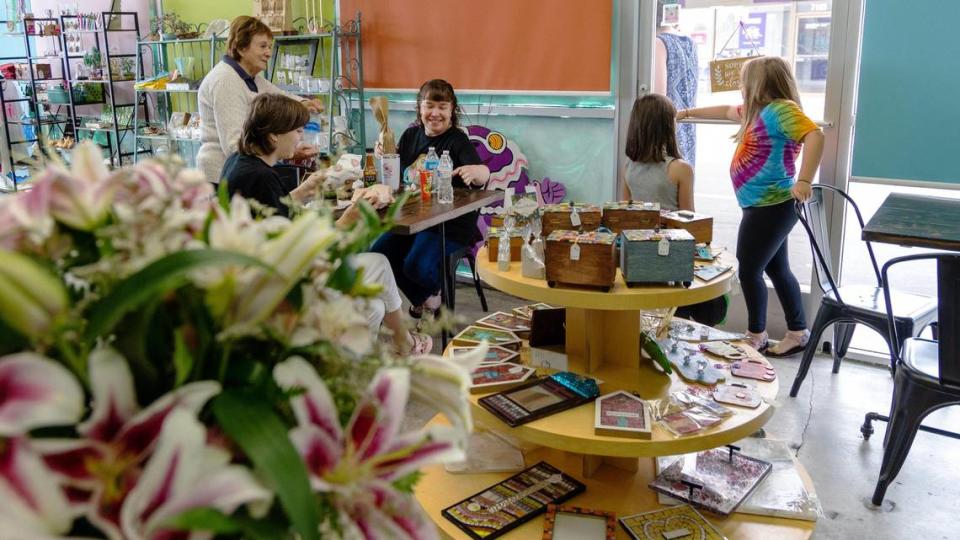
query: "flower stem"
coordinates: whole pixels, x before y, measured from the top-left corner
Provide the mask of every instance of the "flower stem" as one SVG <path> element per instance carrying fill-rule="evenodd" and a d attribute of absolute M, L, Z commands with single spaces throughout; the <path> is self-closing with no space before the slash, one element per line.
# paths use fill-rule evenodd
<path fill-rule="evenodd" d="M 56 346 L 68 368 L 71 369 L 80 381 L 85 387 L 89 388 L 85 358 L 87 354 L 78 355 L 68 340 L 65 339 L 61 331 L 55 339 Z"/>
<path fill-rule="evenodd" d="M 225 383 L 225 380 L 228 362 L 231 350 L 231 343 L 226 343 L 223 348 L 222 353 L 220 359 L 218 373 L 218 379 L 221 383 Z"/>

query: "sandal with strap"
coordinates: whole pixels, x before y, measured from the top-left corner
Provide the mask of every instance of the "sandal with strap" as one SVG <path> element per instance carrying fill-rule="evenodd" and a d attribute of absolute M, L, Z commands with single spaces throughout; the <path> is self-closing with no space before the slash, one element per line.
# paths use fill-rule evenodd
<path fill-rule="evenodd" d="M 803 352 L 808 344 L 809 340 L 809 331 L 805 330 L 803 331 L 788 331 L 782 340 L 767 349 L 766 356 L 777 358 L 791 356 Z"/>
<path fill-rule="evenodd" d="M 411 337 L 414 342 L 409 354 L 412 356 L 419 356 L 429 354 L 433 348 L 433 340 L 431 336 L 424 334 L 411 332 Z"/>

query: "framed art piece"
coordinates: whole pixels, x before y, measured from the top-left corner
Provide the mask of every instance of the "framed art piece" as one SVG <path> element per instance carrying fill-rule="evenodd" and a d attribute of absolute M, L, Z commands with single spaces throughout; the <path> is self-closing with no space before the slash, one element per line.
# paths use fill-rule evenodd
<path fill-rule="evenodd" d="M 520 363 L 520 354 L 516 351 L 499 346 L 493 345 L 488 347 L 487 353 L 481 361 L 483 363 L 496 363 L 509 362 Z M 450 356 L 455 357 L 473 352 L 476 347 L 458 346 L 452 346 L 450 349 Z"/>
<path fill-rule="evenodd" d="M 529 319 L 532 319 L 532 315 L 533 311 L 544 309 L 551 309 L 555 307 L 545 303 L 537 303 L 514 308 L 512 311 L 518 316 Z"/>
<path fill-rule="evenodd" d="M 561 372 L 550 376 L 530 381 L 512 389 L 480 398 L 478 402 L 483 407 L 512 427 L 530 422 L 577 406 L 595 399 L 600 393 L 595 380 L 569 372 Z"/>
<path fill-rule="evenodd" d="M 599 397 L 595 402 L 595 433 L 599 435 L 615 436 L 648 439 L 652 436 L 652 423 L 649 408 L 642 399 L 626 391 L 618 391 Z"/>
<path fill-rule="evenodd" d="M 663 470 L 648 486 L 653 490 L 724 516 L 734 511 L 737 507 L 771 471 L 772 463 L 741 454 L 738 447 L 728 445 L 724 448 L 717 448 L 685 456 Z"/>
<path fill-rule="evenodd" d="M 548 506 L 544 521 L 543 540 L 615 540 L 616 534 L 616 517 L 614 513 L 571 506 L 561 506 L 552 504 Z"/>
<path fill-rule="evenodd" d="M 624 529 L 634 540 L 727 540 L 720 532 L 695 509 L 689 505 L 681 505 L 623 517 L 618 520 Z"/>
<path fill-rule="evenodd" d="M 475 346 L 486 340 L 491 345 L 495 345 L 515 350 L 519 350 L 520 346 L 520 340 L 517 335 L 509 331 L 495 329 L 471 324 L 453 338 L 453 344 L 460 346 Z"/>
<path fill-rule="evenodd" d="M 501 330 L 510 331 L 522 337 L 529 333 L 531 328 L 531 323 L 529 318 L 524 318 L 505 312 L 496 312 L 479 319 L 475 324 Z"/>
<path fill-rule="evenodd" d="M 484 393 L 503 390 L 521 384 L 535 374 L 537 369 L 508 362 L 489 364 L 482 364 L 471 373 L 472 380 L 470 388 L 470 393 Z"/>
<path fill-rule="evenodd" d="M 545 462 L 540 462 L 535 465 L 453 505 L 444 509 L 441 514 L 470 537 L 477 540 L 497 538 L 546 511 L 549 504 L 559 504 L 584 491 L 585 485 Z"/>

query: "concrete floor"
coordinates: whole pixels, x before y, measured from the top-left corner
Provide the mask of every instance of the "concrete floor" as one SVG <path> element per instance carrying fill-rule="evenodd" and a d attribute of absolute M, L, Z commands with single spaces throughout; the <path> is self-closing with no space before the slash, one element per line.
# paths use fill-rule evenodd
<path fill-rule="evenodd" d="M 837 375 L 831 374 L 832 360 L 820 354 L 816 359 L 797 399 L 788 395 L 800 357 L 772 360 L 777 368 L 781 386 L 776 413 L 765 427 L 766 437 L 790 441 L 813 480 L 825 514 L 818 522 L 814 539 L 960 539 L 960 529 L 956 524 L 956 502 L 960 495 L 960 462 L 957 458 L 960 441 L 920 432 L 900 473 L 889 489 L 882 508 L 874 507 L 870 502 L 880 468 L 885 423 L 874 421 L 875 435 L 866 442 L 859 431 L 865 412 L 872 411 L 888 414 L 893 381 L 886 369 L 846 361 Z M 482 317 L 478 298 L 470 285 L 460 284 L 457 291 L 457 315 L 468 322 Z M 953 407 L 935 412 L 927 418 L 925 424 L 960 432 L 960 409 Z M 491 311 L 506 310 L 528 302 L 487 288 L 485 294 Z M 408 413 L 407 425 L 413 426 L 427 421 L 427 412 L 412 406 Z M 439 352 L 439 339 L 434 352 Z"/>

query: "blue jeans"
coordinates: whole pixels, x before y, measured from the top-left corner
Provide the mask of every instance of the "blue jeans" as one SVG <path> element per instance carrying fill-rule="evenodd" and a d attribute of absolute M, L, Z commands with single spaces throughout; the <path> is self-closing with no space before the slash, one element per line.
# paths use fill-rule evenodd
<path fill-rule="evenodd" d="M 798 331 L 807 328 L 799 284 L 789 266 L 788 253 L 788 235 L 798 220 L 792 199 L 785 202 L 770 206 L 744 208 L 738 235 L 737 254 L 741 286 L 748 313 L 748 330 L 758 334 L 766 329 L 767 289 L 763 277 L 764 272 L 770 278 L 784 311 L 788 329 Z"/>
<path fill-rule="evenodd" d="M 417 306 L 422 305 L 429 296 L 436 294 L 441 290 L 442 278 L 440 233 L 431 229 L 412 235 L 401 235 L 390 233 L 383 234 L 372 246 L 371 251 L 383 254 L 389 261 L 399 288 L 406 296 L 412 305 Z M 465 246 L 448 238 L 445 243 L 447 256 Z"/>

